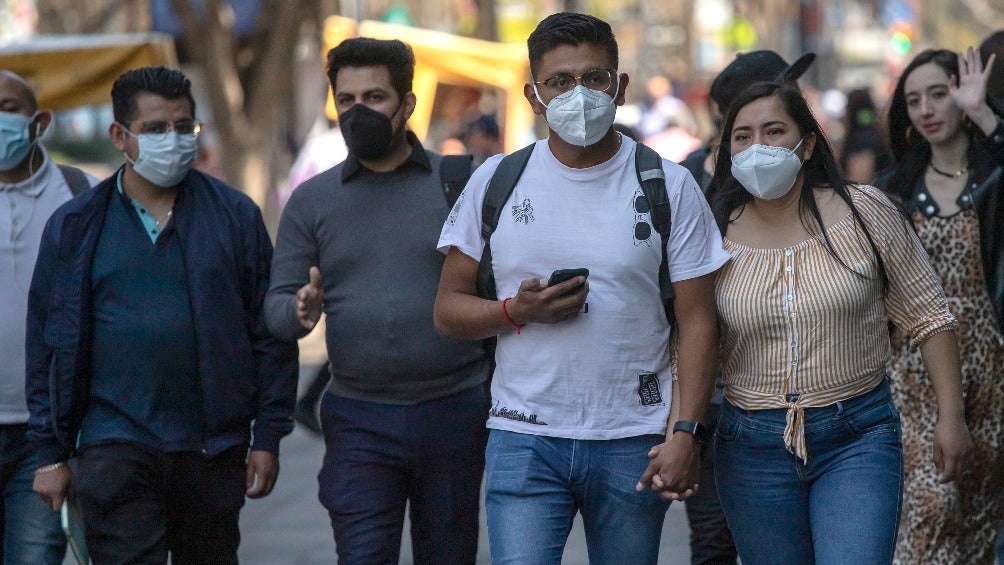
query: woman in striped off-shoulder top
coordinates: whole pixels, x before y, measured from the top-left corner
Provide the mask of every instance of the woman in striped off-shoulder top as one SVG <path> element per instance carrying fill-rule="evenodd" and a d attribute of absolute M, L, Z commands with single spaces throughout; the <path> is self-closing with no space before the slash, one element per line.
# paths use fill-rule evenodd
<path fill-rule="evenodd" d="M 869 186 L 848 186 L 842 181 L 827 141 L 797 87 L 759 82 L 738 96 L 727 114 L 709 198 L 732 259 L 720 272 L 716 292 L 722 331 L 722 364 L 726 398 L 716 433 L 715 463 L 720 497 L 744 565 L 775 563 L 889 563 L 892 558 L 900 507 L 902 468 L 900 423 L 884 372 L 890 353 L 889 322 L 903 330 L 922 349 L 938 399 L 941 422 L 934 439 L 935 459 L 945 478 L 953 480 L 972 445 L 963 415 L 955 321 L 922 246 L 902 215 L 881 192 Z"/>

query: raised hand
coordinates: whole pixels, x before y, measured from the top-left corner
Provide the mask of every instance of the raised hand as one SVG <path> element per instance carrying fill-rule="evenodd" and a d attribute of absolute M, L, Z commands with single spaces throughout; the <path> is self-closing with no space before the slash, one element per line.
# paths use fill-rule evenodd
<path fill-rule="evenodd" d="M 984 66 L 978 52 L 971 45 L 964 54 L 958 53 L 958 62 L 959 72 L 958 76 L 950 77 L 949 90 L 955 104 L 972 118 L 973 113 L 982 110 L 985 105 L 987 86 L 989 75 L 996 58 L 996 54 L 991 55 L 985 67 Z"/>
<path fill-rule="evenodd" d="M 311 267 L 309 271 L 309 283 L 300 288 L 296 294 L 296 310 L 297 316 L 300 322 L 305 328 L 313 329 L 319 319 L 322 310 L 324 293 L 321 274 L 317 267 Z"/>

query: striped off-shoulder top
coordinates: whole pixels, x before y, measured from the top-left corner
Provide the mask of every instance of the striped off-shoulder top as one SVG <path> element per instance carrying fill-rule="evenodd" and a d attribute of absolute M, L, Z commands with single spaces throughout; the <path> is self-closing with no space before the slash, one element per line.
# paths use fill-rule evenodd
<path fill-rule="evenodd" d="M 843 265 L 825 247 L 820 235 L 786 248 L 753 248 L 725 239 L 725 248 L 733 256 L 717 278 L 716 297 L 722 328 L 722 366 L 727 400 L 746 410 L 784 408 L 788 410 L 784 442 L 788 450 L 807 462 L 803 425 L 804 408 L 824 406 L 865 393 L 881 382 L 890 353 L 888 321 L 892 321 L 918 345 L 935 333 L 954 329 L 957 324 L 948 307 L 940 281 L 930 265 L 926 251 L 910 226 L 884 194 L 872 186 L 850 186 L 851 197 L 882 257 L 887 283 L 883 283 L 878 262 L 862 228 L 850 213 L 827 229 L 830 244 Z"/>

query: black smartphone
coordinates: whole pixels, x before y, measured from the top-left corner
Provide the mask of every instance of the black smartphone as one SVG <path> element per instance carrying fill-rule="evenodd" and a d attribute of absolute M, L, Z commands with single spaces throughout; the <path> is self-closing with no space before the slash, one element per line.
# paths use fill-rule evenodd
<path fill-rule="evenodd" d="M 548 287 L 556 285 L 576 277 L 579 276 L 588 277 L 590 271 L 586 268 L 576 268 L 572 269 L 559 269 L 554 271 L 550 276 L 548 280 Z"/>

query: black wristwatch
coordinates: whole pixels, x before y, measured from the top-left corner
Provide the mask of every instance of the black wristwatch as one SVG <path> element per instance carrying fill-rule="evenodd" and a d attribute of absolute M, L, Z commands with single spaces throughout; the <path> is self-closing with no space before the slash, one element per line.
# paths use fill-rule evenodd
<path fill-rule="evenodd" d="M 699 445 L 703 445 L 707 438 L 707 432 L 706 427 L 699 422 L 679 420 L 673 425 L 673 433 L 681 431 L 691 434 Z"/>

